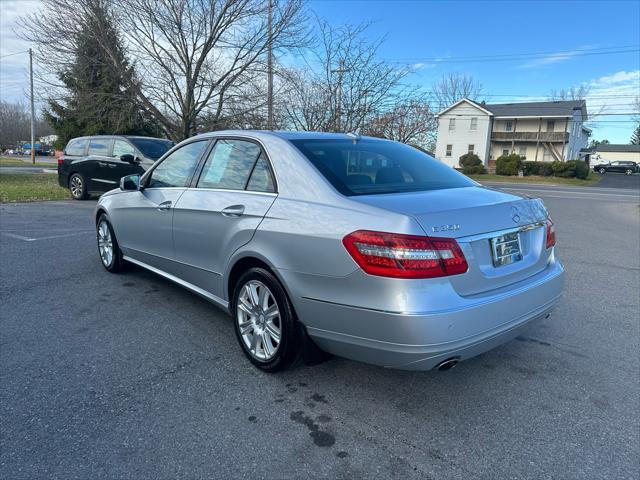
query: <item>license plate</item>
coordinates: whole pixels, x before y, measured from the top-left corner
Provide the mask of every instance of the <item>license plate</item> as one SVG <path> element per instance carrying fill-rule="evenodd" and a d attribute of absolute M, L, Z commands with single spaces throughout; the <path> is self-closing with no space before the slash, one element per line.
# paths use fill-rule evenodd
<path fill-rule="evenodd" d="M 522 260 L 522 255 L 521 250 L 519 232 L 515 232 L 499 236 L 491 239 L 492 257 L 494 267 L 498 267 L 511 264 Z"/>

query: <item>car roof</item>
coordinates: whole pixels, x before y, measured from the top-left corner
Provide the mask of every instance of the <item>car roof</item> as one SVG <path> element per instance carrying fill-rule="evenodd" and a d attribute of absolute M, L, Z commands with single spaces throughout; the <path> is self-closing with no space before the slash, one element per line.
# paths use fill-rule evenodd
<path fill-rule="evenodd" d="M 202 137 L 232 136 L 267 137 L 275 137 L 287 140 L 315 140 L 319 139 L 328 140 L 353 140 L 353 134 L 343 133 L 311 132 L 313 131 L 281 131 L 277 130 L 273 131 L 269 130 L 224 130 L 202 133 L 197 136 Z M 374 137 L 362 136 L 359 138 L 364 139 L 378 141 L 389 141 L 387 140 Z"/>

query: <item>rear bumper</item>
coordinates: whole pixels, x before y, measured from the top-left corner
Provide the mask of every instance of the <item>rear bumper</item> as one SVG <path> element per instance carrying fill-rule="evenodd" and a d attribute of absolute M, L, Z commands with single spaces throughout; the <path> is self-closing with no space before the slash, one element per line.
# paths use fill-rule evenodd
<path fill-rule="evenodd" d="M 453 357 L 464 360 L 485 352 L 514 338 L 527 324 L 548 314 L 560 297 L 564 282 L 564 269 L 559 261 L 553 260 L 543 271 L 517 284 L 482 295 L 449 297 L 446 301 L 438 301 L 439 305 L 450 304 L 450 308 L 401 312 L 354 306 L 292 294 L 296 309 L 309 334 L 320 348 L 336 355 L 385 367 L 413 370 L 430 370 L 445 360 Z M 453 295 L 443 284 L 435 284 L 432 292 L 434 296 Z M 424 295 L 426 291 L 407 288 L 406 295 L 417 294 Z M 280 272 L 289 286 L 291 279 L 288 272 Z"/>

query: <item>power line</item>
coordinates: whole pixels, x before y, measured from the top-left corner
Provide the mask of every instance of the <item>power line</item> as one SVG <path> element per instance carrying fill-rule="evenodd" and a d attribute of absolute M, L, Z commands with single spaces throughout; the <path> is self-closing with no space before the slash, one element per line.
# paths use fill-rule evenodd
<path fill-rule="evenodd" d="M 2 55 L 0 55 L 0 58 L 4 58 L 8 57 L 25 53 L 28 53 L 29 50 L 24 50 L 26 51 L 21 51 L 8 54 Z"/>
<path fill-rule="evenodd" d="M 625 53 L 632 53 L 640 51 L 640 45 L 628 45 L 616 47 L 606 47 L 591 49 L 579 49 L 551 52 L 522 53 L 490 55 L 457 57 L 400 57 L 387 59 L 396 63 L 418 62 L 433 63 L 453 63 L 476 62 L 486 62 L 543 59 L 551 57 L 556 57 L 560 58 L 564 57 L 571 58 L 579 56 L 606 55 Z"/>

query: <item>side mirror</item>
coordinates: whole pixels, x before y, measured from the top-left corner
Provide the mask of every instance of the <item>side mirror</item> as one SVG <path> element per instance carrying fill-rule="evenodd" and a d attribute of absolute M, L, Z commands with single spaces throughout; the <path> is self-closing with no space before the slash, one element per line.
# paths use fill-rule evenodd
<path fill-rule="evenodd" d="M 124 191 L 136 191 L 140 190 L 140 175 L 134 174 L 135 175 L 130 175 L 120 178 L 120 189 Z"/>
<path fill-rule="evenodd" d="M 127 163 L 134 164 L 138 159 L 134 155 L 130 154 L 125 154 L 120 156 L 120 160 Z"/>

